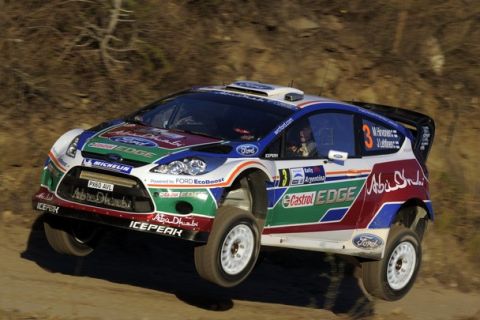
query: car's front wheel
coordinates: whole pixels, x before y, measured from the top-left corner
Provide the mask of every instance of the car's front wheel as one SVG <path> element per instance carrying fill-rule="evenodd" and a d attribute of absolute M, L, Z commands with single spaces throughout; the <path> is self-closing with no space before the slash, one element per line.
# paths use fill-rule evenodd
<path fill-rule="evenodd" d="M 379 261 L 371 261 L 362 263 L 362 276 L 365 289 L 372 295 L 385 300 L 392 301 L 402 298 L 412 287 L 417 275 L 421 262 L 421 244 L 417 233 L 404 226 L 395 225 L 391 228 L 386 246 L 384 258 Z"/>
<path fill-rule="evenodd" d="M 197 271 L 201 277 L 222 287 L 232 287 L 242 282 L 250 273 L 253 268 L 258 257 L 260 246 L 260 238 L 259 229 L 254 216 L 250 212 L 233 207 L 224 207 L 219 209 L 215 220 L 207 244 L 195 247 L 195 264 Z"/>
<path fill-rule="evenodd" d="M 101 232 L 98 226 L 87 222 L 60 218 L 61 217 L 49 216 L 44 220 L 44 229 L 47 240 L 52 248 L 59 253 L 74 256 L 86 256 L 92 252 L 100 236 Z"/>

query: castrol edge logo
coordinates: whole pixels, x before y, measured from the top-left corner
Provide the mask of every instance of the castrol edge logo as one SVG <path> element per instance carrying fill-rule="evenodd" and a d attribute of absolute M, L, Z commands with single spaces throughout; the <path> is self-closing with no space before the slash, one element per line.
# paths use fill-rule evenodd
<path fill-rule="evenodd" d="M 285 195 L 283 199 L 282 204 L 284 208 L 291 208 L 300 207 L 313 206 L 314 204 L 316 191 L 311 191 L 313 192 L 294 193 Z"/>

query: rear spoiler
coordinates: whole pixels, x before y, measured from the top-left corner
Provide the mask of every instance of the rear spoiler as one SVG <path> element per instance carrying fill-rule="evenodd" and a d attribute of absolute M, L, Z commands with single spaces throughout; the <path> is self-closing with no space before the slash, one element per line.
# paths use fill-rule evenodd
<path fill-rule="evenodd" d="M 353 102 L 349 101 L 348 103 L 361 107 L 386 117 L 401 124 L 402 125 L 407 127 L 414 136 L 413 147 L 413 151 L 419 161 L 423 164 L 426 162 L 429 152 L 433 143 L 435 131 L 435 124 L 433 119 L 425 114 L 405 109 L 382 105 L 363 102 Z"/>

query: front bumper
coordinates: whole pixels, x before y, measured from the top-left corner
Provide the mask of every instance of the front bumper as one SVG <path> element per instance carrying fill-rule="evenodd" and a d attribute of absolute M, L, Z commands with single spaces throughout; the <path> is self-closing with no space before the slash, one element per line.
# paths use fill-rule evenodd
<path fill-rule="evenodd" d="M 211 219 L 200 217 L 191 218 L 187 217 L 172 217 L 167 214 L 155 213 L 131 213 L 105 208 L 96 207 L 61 199 L 51 192 L 45 187 L 40 187 L 39 191 L 35 194 L 32 200 L 33 209 L 46 213 L 67 218 L 82 220 L 105 225 L 160 235 L 169 236 L 197 242 L 206 242 L 209 234 L 207 230 L 212 223 Z"/>

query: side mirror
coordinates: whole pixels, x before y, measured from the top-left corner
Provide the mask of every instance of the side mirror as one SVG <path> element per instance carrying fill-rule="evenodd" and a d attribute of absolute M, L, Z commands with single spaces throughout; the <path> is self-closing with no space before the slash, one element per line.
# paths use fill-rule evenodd
<path fill-rule="evenodd" d="M 329 160 L 338 161 L 344 161 L 348 159 L 348 154 L 349 153 L 340 151 L 334 150 L 330 150 L 328 154 L 328 158 Z"/>

